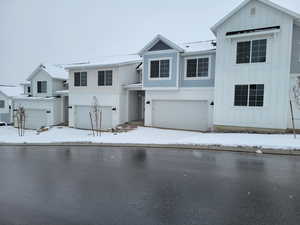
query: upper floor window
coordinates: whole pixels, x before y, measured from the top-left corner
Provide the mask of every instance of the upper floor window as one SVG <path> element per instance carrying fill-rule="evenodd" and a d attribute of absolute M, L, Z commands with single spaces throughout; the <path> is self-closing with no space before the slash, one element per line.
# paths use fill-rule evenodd
<path fill-rule="evenodd" d="M 151 60 L 150 63 L 150 78 L 169 78 L 170 74 L 170 60 L 168 59 L 164 59 L 160 60 Z"/>
<path fill-rule="evenodd" d="M 234 102 L 234 106 L 243 106 L 258 107 L 262 107 L 264 102 L 264 85 L 262 84 L 252 84 L 250 85 L 235 85 L 235 91 Z"/>
<path fill-rule="evenodd" d="M 47 93 L 47 81 L 37 81 L 37 93 Z"/>
<path fill-rule="evenodd" d="M 5 101 L 4 100 L 0 100 L 0 108 L 5 108 Z"/>
<path fill-rule="evenodd" d="M 237 64 L 254 63 L 266 62 L 267 44 L 267 39 L 262 39 L 260 40 L 256 40 L 240 42 L 237 43 L 237 55 L 236 62 Z"/>
<path fill-rule="evenodd" d="M 74 75 L 74 86 L 87 86 L 87 72 L 75 72 Z"/>
<path fill-rule="evenodd" d="M 113 81 L 112 74 L 112 70 L 108 70 L 106 71 L 98 71 L 98 86 L 112 86 Z"/>
<path fill-rule="evenodd" d="M 209 57 L 204 57 L 202 58 L 195 58 L 187 59 L 186 62 L 186 77 L 189 78 L 205 78 L 209 77 Z"/>

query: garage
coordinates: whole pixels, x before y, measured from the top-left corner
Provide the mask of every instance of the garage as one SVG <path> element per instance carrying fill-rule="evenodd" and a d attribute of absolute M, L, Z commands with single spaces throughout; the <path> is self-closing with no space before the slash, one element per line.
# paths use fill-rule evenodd
<path fill-rule="evenodd" d="M 89 113 L 91 109 L 90 106 L 75 106 L 75 126 L 76 128 L 87 129 L 91 129 L 91 122 Z M 104 129 L 109 129 L 113 127 L 112 124 L 112 107 L 101 107 L 102 111 L 102 124 L 101 128 Z"/>
<path fill-rule="evenodd" d="M 156 127 L 167 128 L 179 129 L 194 130 L 199 130 L 204 131 L 208 130 L 208 101 L 179 100 L 152 100 L 152 126 Z"/>
<path fill-rule="evenodd" d="M 43 126 L 47 126 L 47 115 L 46 110 L 38 109 L 25 109 L 25 128 L 28 129 L 38 129 L 42 127 Z"/>

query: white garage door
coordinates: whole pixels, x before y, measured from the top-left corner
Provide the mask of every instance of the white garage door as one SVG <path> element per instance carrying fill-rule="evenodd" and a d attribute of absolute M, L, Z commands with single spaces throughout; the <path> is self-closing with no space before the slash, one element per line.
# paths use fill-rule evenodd
<path fill-rule="evenodd" d="M 178 129 L 195 130 L 199 130 L 206 131 L 208 128 L 208 101 L 197 101 L 175 100 L 176 101 L 168 100 L 153 100 L 152 103 L 152 124 L 154 127 L 171 128 Z"/>
<path fill-rule="evenodd" d="M 76 128 L 87 129 L 91 129 L 91 122 L 89 113 L 91 109 L 90 106 L 75 106 L 75 126 Z M 103 129 L 107 129 L 112 128 L 112 107 L 102 107 L 102 123 L 101 128 Z"/>
<path fill-rule="evenodd" d="M 36 109 L 25 109 L 25 127 L 28 129 L 38 129 L 42 127 L 43 126 L 47 126 L 47 117 L 46 110 Z"/>

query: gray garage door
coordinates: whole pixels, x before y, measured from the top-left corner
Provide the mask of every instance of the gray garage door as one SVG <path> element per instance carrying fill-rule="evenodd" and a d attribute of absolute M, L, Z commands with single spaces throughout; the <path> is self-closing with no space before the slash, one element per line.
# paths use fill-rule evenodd
<path fill-rule="evenodd" d="M 169 100 L 153 100 L 152 103 L 152 124 L 154 127 L 171 128 L 177 129 L 196 130 L 206 131 L 208 128 L 208 101 L 193 101 L 177 100 L 173 101 Z"/>
<path fill-rule="evenodd" d="M 36 109 L 25 109 L 25 127 L 28 129 L 38 129 L 42 127 L 43 126 L 47 126 L 47 117 L 46 110 Z"/>
<path fill-rule="evenodd" d="M 75 126 L 76 128 L 87 129 L 91 129 L 91 122 L 89 113 L 91 109 L 90 106 L 75 106 Z M 107 129 L 112 128 L 112 108 L 110 107 L 102 107 L 102 124 L 101 128 L 103 129 Z"/>

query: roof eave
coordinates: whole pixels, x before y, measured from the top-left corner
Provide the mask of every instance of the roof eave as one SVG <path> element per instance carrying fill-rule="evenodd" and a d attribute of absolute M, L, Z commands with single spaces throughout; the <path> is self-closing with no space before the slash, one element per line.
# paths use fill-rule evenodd
<path fill-rule="evenodd" d="M 134 60 L 136 61 L 131 61 L 120 63 L 101 64 L 82 65 L 70 66 L 65 67 L 66 70 L 83 69 L 101 68 L 112 67 L 116 67 L 125 65 L 129 65 L 139 63 L 143 61 L 139 60 Z"/>

